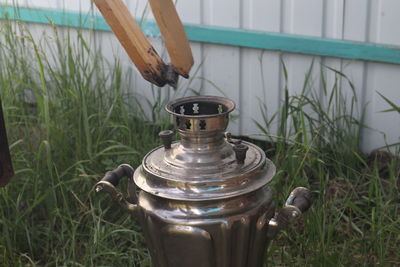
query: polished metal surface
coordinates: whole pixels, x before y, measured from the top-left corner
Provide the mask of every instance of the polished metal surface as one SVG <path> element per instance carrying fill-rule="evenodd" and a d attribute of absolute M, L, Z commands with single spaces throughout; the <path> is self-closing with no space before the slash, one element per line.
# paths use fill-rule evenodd
<path fill-rule="evenodd" d="M 166 108 L 173 116 L 180 138 L 180 142 L 172 142 L 173 133 L 165 130 L 159 134 L 164 144 L 145 155 L 142 163 L 133 174 L 133 168 L 125 164 L 110 172 L 96 185 L 96 192 L 107 192 L 125 210 L 131 213 L 139 219 L 151 254 L 153 267 L 262 267 L 264 251 L 268 243 L 291 219 L 300 215 L 311 205 L 309 191 L 304 188 L 295 189 L 281 212 L 275 213 L 273 193 L 268 185 L 275 173 L 275 167 L 260 148 L 248 142 L 232 139 L 231 135 L 225 133 L 229 120 L 229 113 L 233 111 L 235 104 L 226 98 L 205 96 L 179 99 L 170 103 Z M 125 200 L 121 192 L 115 188 L 122 177 L 128 177 L 130 201 Z"/>
<path fill-rule="evenodd" d="M 229 113 L 233 111 L 235 104 L 227 98 L 202 96 L 204 97 L 192 97 L 180 99 L 170 103 L 167 107 L 167 111 L 173 115 L 181 140 L 168 146 L 159 147 L 152 151 L 144 158 L 142 166 L 135 172 L 134 180 L 139 188 L 154 195 L 171 199 L 196 201 L 228 198 L 252 192 L 264 186 L 271 180 L 275 173 L 275 167 L 271 161 L 266 158 L 264 152 L 256 146 L 247 142 L 233 145 L 226 140 L 224 133 L 229 123 Z"/>
<path fill-rule="evenodd" d="M 273 194 L 267 186 L 256 191 L 246 195 L 222 200 L 189 202 L 156 197 L 143 191 L 140 192 L 138 204 L 141 208 L 139 216 L 146 238 L 154 266 L 161 267 L 246 267 L 261 266 L 267 241 L 268 221 L 274 214 L 274 204 L 272 200 Z"/>

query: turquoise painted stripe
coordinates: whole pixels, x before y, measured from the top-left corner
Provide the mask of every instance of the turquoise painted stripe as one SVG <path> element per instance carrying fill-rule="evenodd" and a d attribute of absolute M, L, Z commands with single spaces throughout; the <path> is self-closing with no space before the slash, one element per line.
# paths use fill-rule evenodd
<path fill-rule="evenodd" d="M 338 40 L 309 37 L 276 33 L 272 33 L 199 25 L 184 25 L 189 41 L 251 48 L 271 50 L 301 54 L 373 61 L 397 64 L 400 64 L 400 47 L 380 45 L 369 43 L 362 43 Z M 88 13 L 80 13 L 67 11 L 43 9 L 16 8 L 3 6 L 0 9 L 0 19 L 4 19 L 7 15 L 10 19 L 34 23 L 53 24 L 60 26 L 64 26 L 105 31 L 110 31 L 110 29 L 105 21 L 101 16 Z M 160 33 L 156 24 L 154 21 L 144 21 L 141 25 L 145 35 L 159 37 Z"/>

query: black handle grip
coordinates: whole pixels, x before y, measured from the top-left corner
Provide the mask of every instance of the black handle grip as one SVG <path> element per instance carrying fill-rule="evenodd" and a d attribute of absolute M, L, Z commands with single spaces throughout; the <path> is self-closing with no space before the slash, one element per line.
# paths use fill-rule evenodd
<path fill-rule="evenodd" d="M 137 212 L 138 208 L 138 205 L 132 203 L 137 203 L 136 194 L 136 187 L 133 180 L 134 170 L 130 165 L 126 164 L 119 165 L 119 167 L 112 171 L 107 172 L 101 181 L 96 184 L 95 189 L 96 193 L 104 192 L 108 193 L 111 197 L 113 201 L 117 202 L 124 210 L 131 212 Z M 120 191 L 115 188 L 119 183 L 119 181 L 124 177 L 129 178 L 129 186 L 128 184 L 129 191 L 128 191 L 130 202 L 124 199 L 123 195 Z"/>
<path fill-rule="evenodd" d="M 269 223 L 269 229 L 267 235 L 268 239 L 270 240 L 278 234 L 280 230 L 284 228 L 289 224 L 291 220 L 297 217 L 306 211 L 311 207 L 313 194 L 311 191 L 306 188 L 302 187 L 298 187 L 292 191 L 287 200 L 284 207 L 281 209 L 279 213 L 275 214 L 274 218 L 271 219 Z"/>
<path fill-rule="evenodd" d="M 299 187 L 294 190 L 291 193 L 289 197 L 286 202 L 286 205 L 289 205 L 297 207 L 303 214 L 305 212 L 311 207 L 312 203 L 312 192 L 308 189 L 303 187 Z"/>
<path fill-rule="evenodd" d="M 134 170 L 130 165 L 126 164 L 122 164 L 114 170 L 112 171 L 107 172 L 101 181 L 111 183 L 114 187 L 118 186 L 119 182 L 123 177 L 127 177 L 131 178 L 133 176 Z"/>

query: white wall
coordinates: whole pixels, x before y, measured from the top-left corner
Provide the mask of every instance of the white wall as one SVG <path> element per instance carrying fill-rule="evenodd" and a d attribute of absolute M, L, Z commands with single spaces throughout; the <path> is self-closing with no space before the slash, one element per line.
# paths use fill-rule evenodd
<path fill-rule="evenodd" d="M 280 61 L 282 56 L 288 70 L 288 87 L 291 95 L 300 94 L 306 73 L 313 59 L 316 63 L 313 72 L 313 83 L 316 88 L 321 86 L 319 62 L 342 72 L 348 76 L 355 86 L 359 101 L 358 108 L 366 110 L 366 124 L 375 130 L 365 130 L 363 134 L 363 147 L 366 151 L 392 143 L 400 142 L 400 114 L 379 112 L 390 107 L 378 96 L 378 91 L 400 106 L 400 66 L 388 64 L 316 57 L 217 45 L 192 43 L 192 47 L 196 63 L 192 72 L 196 74 L 189 87 L 200 91 L 204 94 L 221 95 L 215 87 L 223 91 L 225 95 L 236 101 L 241 118 L 232 125 L 231 130 L 236 134 L 255 134 L 259 132 L 252 120 L 263 121 L 258 102 L 262 101 L 267 105 L 269 114 L 273 114 L 279 108 L 283 96 L 282 91 L 285 81 Z M 400 17 L 398 13 L 400 6 L 400 0 L 182 0 L 177 0 L 177 8 L 184 23 L 192 23 L 321 37 L 384 44 L 400 45 Z M 149 84 L 140 78 L 129 60 L 111 33 L 102 32 L 96 37 L 106 57 L 113 61 L 115 55 L 120 55 L 122 62 L 126 68 L 132 71 L 135 78 L 131 89 L 150 99 L 152 95 Z M 91 6 L 90 0 L 13 0 L 20 4 L 33 7 L 56 8 L 77 11 L 88 11 Z M 125 0 L 135 17 L 142 16 L 147 5 L 147 0 Z M 351 96 L 351 87 L 343 80 L 342 89 L 344 94 Z M 334 83 L 334 74 L 327 72 L 328 88 Z M 157 49 L 162 50 L 160 40 L 152 40 Z M 151 18 L 151 13 L 147 8 L 146 17 Z M 380 131 L 387 133 L 385 141 Z M 1 3 L 14 1 L 0 0 Z"/>

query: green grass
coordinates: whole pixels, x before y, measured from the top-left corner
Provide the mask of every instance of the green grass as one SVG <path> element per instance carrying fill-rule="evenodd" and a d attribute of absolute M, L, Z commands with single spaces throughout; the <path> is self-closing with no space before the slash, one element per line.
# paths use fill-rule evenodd
<path fill-rule="evenodd" d="M 125 76 L 118 64 L 110 66 L 79 32 L 54 29 L 53 38 L 35 42 L 21 24 L 1 23 L 0 44 L 0 87 L 16 175 L 8 186 L 0 191 L 0 266 L 149 266 L 150 262 L 144 239 L 137 222 L 109 201 L 107 196 L 94 195 L 93 187 L 105 171 L 125 162 L 137 167 L 146 153 L 160 143 L 157 137 L 159 130 L 172 127 L 163 115 L 162 107 L 172 92 L 161 94 L 155 89 L 152 121 L 144 120 L 143 105 L 132 95 L 126 93 Z M 278 171 L 273 184 L 280 206 L 295 186 L 308 186 L 318 193 L 313 208 L 299 221 L 280 234 L 266 252 L 267 261 L 272 266 L 400 266 L 400 260 L 399 177 L 399 159 L 382 152 L 369 157 L 359 151 L 360 130 L 363 126 L 362 119 L 354 117 L 356 98 L 343 98 L 340 81 L 351 83 L 344 74 L 322 67 L 321 78 L 327 72 L 334 73 L 337 82 L 329 89 L 323 79 L 324 102 L 315 97 L 310 86 L 311 75 L 306 75 L 303 94 L 290 97 L 286 86 L 283 106 L 276 115 L 257 123 L 270 142 L 263 144 L 269 157 L 276 163 Z M 278 133 L 272 136 L 270 132 L 271 125 L 278 125 Z M 390 105 L 395 112 L 399 110 Z"/>
<path fill-rule="evenodd" d="M 363 155 L 359 148 L 361 128 L 365 127 L 361 116 L 355 116 L 357 102 L 354 87 L 350 80 L 341 72 L 324 67 L 321 69 L 335 75 L 335 81 L 330 89 L 326 87 L 325 74 L 321 73 L 324 100 L 311 93 L 306 92 L 309 88 L 312 63 L 305 79 L 303 93 L 297 96 L 288 97 L 288 88 L 284 87 L 285 91 L 284 104 L 278 116 L 278 134 L 274 136 L 269 135 L 269 128 L 274 122 L 265 117 L 264 124 L 258 123 L 259 127 L 271 141 L 267 151 L 277 165 L 278 173 L 274 181 L 274 185 L 280 199 L 284 199 L 293 187 L 307 185 L 318 194 L 313 209 L 305 216 L 303 220 L 283 233 L 268 250 L 268 258 L 271 266 L 400 266 L 400 260 L 400 219 L 399 215 L 400 159 L 384 150 L 367 155 Z M 339 84 L 347 82 L 354 93 L 344 97 Z M 387 111 L 398 111 L 389 101 L 392 108 Z M 288 73 L 283 62 L 284 73 Z"/>

